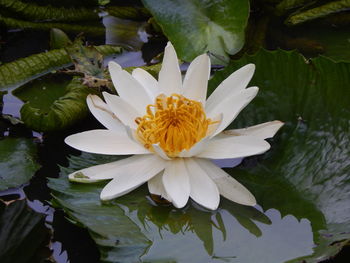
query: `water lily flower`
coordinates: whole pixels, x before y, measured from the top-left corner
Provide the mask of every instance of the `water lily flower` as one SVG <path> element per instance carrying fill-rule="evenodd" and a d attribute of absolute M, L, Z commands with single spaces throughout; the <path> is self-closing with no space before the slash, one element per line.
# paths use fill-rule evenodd
<path fill-rule="evenodd" d="M 157 80 L 145 70 L 138 68 L 130 74 L 122 69 L 116 62 L 109 62 L 109 70 L 114 85 L 119 96 L 103 92 L 104 101 L 95 95 L 88 95 L 87 104 L 91 112 L 107 129 L 99 129 L 82 132 L 66 137 L 65 142 L 72 147 L 85 152 L 110 155 L 134 155 L 125 159 L 80 170 L 68 176 L 71 181 L 89 183 L 112 179 L 103 189 L 100 195 L 101 200 L 110 200 L 126 194 L 147 182 L 150 193 L 161 196 L 171 202 L 178 208 L 184 207 L 190 198 L 204 207 L 213 210 L 217 209 L 221 195 L 234 202 L 251 206 L 257 204 L 254 196 L 241 184 L 223 170 L 216 166 L 211 159 L 240 158 L 264 153 L 271 147 L 265 139 L 273 136 L 284 123 L 277 120 L 242 129 L 223 131 L 256 95 L 258 91 L 257 87 L 246 88 L 256 68 L 253 64 L 249 64 L 234 72 L 217 87 L 207 100 L 207 84 L 210 74 L 210 60 L 207 54 L 200 55 L 191 63 L 183 80 L 181 74 L 176 53 L 170 42 L 165 49 L 163 63 Z"/>

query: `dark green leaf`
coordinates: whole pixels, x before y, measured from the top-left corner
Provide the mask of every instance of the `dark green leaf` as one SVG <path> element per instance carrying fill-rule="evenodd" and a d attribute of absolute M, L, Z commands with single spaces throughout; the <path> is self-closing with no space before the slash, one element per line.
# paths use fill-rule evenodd
<path fill-rule="evenodd" d="M 45 219 L 44 215 L 35 212 L 27 206 L 26 200 L 20 200 L 7 204 L 0 201 L 0 261 L 3 263 L 11 263 L 15 262 L 24 263 L 33 263 L 44 262 L 44 259 L 49 256 L 48 252 L 49 232 L 45 225 Z M 47 251 L 45 252 L 45 246 Z"/>
<path fill-rule="evenodd" d="M 75 78 L 71 81 L 58 75 L 58 76 L 43 80 L 39 79 L 32 82 L 15 90 L 13 94 L 25 102 L 21 109 L 21 118 L 24 123 L 33 130 L 47 132 L 60 130 L 68 127 L 87 116 L 88 112 L 88 109 L 86 105 L 86 98 L 88 94 L 97 92 L 96 91 L 83 85 L 80 78 Z"/>
<path fill-rule="evenodd" d="M 17 187 L 29 181 L 39 167 L 35 160 L 36 156 L 36 146 L 32 139 L 18 138 L 13 138 L 7 137 L 0 140 L 0 191 L 13 187 Z"/>
<path fill-rule="evenodd" d="M 256 99 L 243 111 L 233 125 L 241 127 L 276 119 L 286 122 L 285 126 L 275 140 L 271 151 L 260 162 L 255 161 L 255 167 L 248 167 L 239 171 L 235 168 L 231 172 L 251 189 L 264 209 L 277 208 L 283 215 L 292 214 L 300 219 L 305 218 L 310 219 L 314 233 L 314 241 L 317 245 L 312 256 L 305 258 L 306 262 L 317 262 L 330 257 L 337 253 L 346 242 L 342 242 L 334 246 L 334 242 L 350 239 L 349 229 L 350 215 L 350 151 L 348 146 L 350 142 L 349 128 L 350 110 L 350 91 L 348 87 L 350 80 L 350 64 L 344 63 L 335 63 L 325 58 L 318 58 L 308 61 L 295 52 L 286 52 L 278 51 L 270 53 L 263 50 L 254 56 L 247 56 L 236 62 L 232 62 L 230 66 L 223 71 L 217 73 L 210 83 L 211 90 L 234 70 L 249 62 L 256 64 L 257 71 L 250 85 L 260 86 L 260 92 Z"/>
<path fill-rule="evenodd" d="M 50 48 L 53 49 L 58 49 L 63 48 L 72 44 L 71 40 L 69 38 L 62 30 L 55 28 L 54 28 L 50 30 Z"/>
<path fill-rule="evenodd" d="M 149 9 L 166 36 L 172 42 L 176 49 L 180 58 L 186 61 L 191 61 L 197 56 L 208 51 L 212 53 L 215 57 L 219 58 L 218 62 L 222 59 L 226 60 L 228 54 L 235 54 L 241 49 L 244 43 L 244 31 L 247 24 L 249 13 L 249 1 L 245 0 L 219 0 L 215 1 L 203 0 L 191 0 L 187 1 L 177 0 L 165 0 L 161 1 L 155 0 L 143 0 L 145 7 Z"/>

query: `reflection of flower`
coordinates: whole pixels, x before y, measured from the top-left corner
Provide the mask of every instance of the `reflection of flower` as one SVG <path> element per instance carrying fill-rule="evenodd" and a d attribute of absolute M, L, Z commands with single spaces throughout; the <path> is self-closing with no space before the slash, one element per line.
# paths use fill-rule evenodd
<path fill-rule="evenodd" d="M 206 100 L 207 86 L 210 70 L 210 60 L 206 54 L 197 57 L 190 65 L 183 82 L 174 47 L 169 43 L 165 50 L 164 58 L 158 81 L 145 71 L 139 68 L 134 70 L 132 75 L 121 69 L 118 64 L 111 62 L 109 68 L 112 79 L 119 96 L 103 93 L 106 104 L 99 97 L 92 95 L 88 96 L 87 101 L 90 111 L 107 129 L 93 130 L 71 135 L 65 140 L 68 145 L 83 151 L 101 154 L 120 155 L 134 154 L 134 156 L 119 161 L 87 168 L 69 175 L 71 181 L 86 183 L 109 179 L 113 179 L 105 187 L 101 193 L 101 200 L 108 200 L 124 195 L 147 181 L 149 190 L 153 194 L 159 195 L 170 201 L 178 208 L 185 206 L 190 196 L 195 201 L 205 207 L 214 210 L 219 206 L 220 194 L 232 201 L 246 205 L 255 205 L 255 198 L 247 189 L 225 172 L 213 164 L 210 159 L 239 158 L 263 153 L 271 147 L 264 139 L 272 137 L 283 124 L 277 120 L 243 129 L 223 131 L 246 105 L 254 98 L 258 90 L 257 86 L 245 89 L 254 72 L 254 65 L 249 64 L 235 72 L 220 84 L 210 97 Z"/>

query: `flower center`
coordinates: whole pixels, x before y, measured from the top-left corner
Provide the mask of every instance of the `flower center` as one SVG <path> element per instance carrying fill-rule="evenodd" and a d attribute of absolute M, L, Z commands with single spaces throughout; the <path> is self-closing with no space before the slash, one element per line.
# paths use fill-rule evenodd
<path fill-rule="evenodd" d="M 178 94 L 173 94 L 167 98 L 163 93 L 155 98 L 155 104 L 148 105 L 146 109 L 146 116 L 136 118 L 135 121 L 138 125 L 136 132 L 137 137 L 144 145 L 148 149 L 153 150 L 152 144 L 159 144 L 159 145 L 169 157 L 176 157 L 183 149 L 188 150 L 197 142 L 207 135 L 208 126 L 214 123 L 211 119 L 207 118 L 201 103 L 193 100 L 188 99 Z"/>

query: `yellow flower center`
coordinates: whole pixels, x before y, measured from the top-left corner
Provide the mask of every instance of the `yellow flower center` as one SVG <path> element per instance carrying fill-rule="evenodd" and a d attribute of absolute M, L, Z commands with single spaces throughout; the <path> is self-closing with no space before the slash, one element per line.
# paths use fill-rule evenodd
<path fill-rule="evenodd" d="M 188 150 L 197 142 L 207 135 L 208 126 L 214 123 L 211 119 L 207 118 L 201 103 L 193 100 L 188 99 L 178 94 L 173 94 L 167 98 L 163 93 L 155 98 L 155 104 L 148 105 L 146 109 L 146 116 L 136 118 L 135 121 L 138 125 L 136 132 L 137 137 L 144 145 L 148 149 L 153 150 L 152 144 L 159 144 L 159 145 L 169 157 L 176 157 L 183 149 Z"/>

